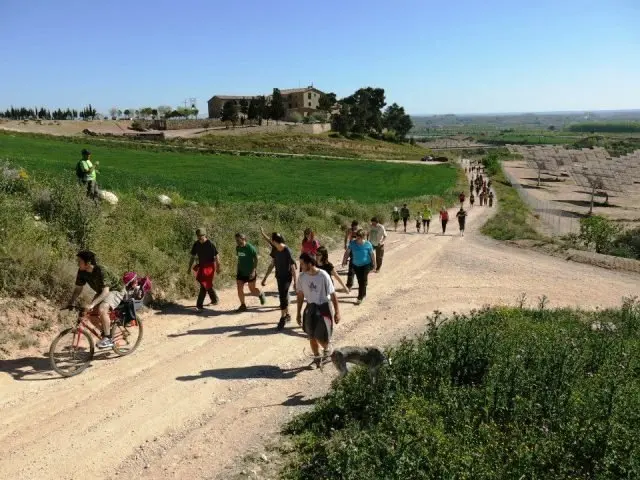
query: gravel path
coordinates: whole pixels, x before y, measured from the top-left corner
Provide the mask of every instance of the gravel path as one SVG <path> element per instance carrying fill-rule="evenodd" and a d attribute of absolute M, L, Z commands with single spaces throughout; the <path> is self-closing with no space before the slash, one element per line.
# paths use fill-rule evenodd
<path fill-rule="evenodd" d="M 81 376 L 62 380 L 48 370 L 47 361 L 40 358 L 25 359 L 22 368 L 6 362 L 0 364 L 0 478 L 23 479 L 140 478 L 157 479 L 178 478 L 182 479 L 229 478 L 230 470 L 246 451 L 257 448 L 293 415 L 309 407 L 310 399 L 325 393 L 336 373 L 330 365 L 324 372 L 303 370 L 308 363 L 302 352 L 308 344 L 300 330 L 292 326 L 280 334 L 273 330 L 278 319 L 277 297 L 271 295 L 265 308 L 249 300 L 250 311 L 243 314 L 227 314 L 238 305 L 234 289 L 221 291 L 221 304 L 205 316 L 194 315 L 189 305 L 161 314 L 145 316 L 145 338 L 138 352 L 123 359 L 97 358 Z M 449 225 L 452 235 L 390 233 L 382 272 L 371 276 L 368 298 L 362 306 L 354 306 L 355 294 L 341 295 L 343 320 L 336 330 L 334 344 L 388 344 L 423 330 L 426 316 L 437 309 L 445 313 L 462 312 L 488 304 L 513 304 L 523 291 L 534 304 L 538 296 L 548 295 L 550 306 L 606 307 L 619 305 L 622 297 L 638 293 L 640 276 L 605 270 L 502 245 L 478 235 L 477 230 L 493 209 L 479 207 L 471 208 L 465 237 L 458 237 L 456 219 Z M 273 294 L 276 285 L 269 283 L 266 291 Z M 439 232 L 438 222 L 432 222 L 432 232 Z M 338 252 L 331 257 L 337 264 Z"/>

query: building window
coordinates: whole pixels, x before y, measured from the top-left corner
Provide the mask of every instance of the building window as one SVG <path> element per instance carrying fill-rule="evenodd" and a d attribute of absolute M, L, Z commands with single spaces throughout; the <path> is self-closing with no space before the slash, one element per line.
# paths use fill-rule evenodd
<path fill-rule="evenodd" d="M 308 102 L 308 106 L 311 107 L 312 105 L 312 103 L 310 102 Z"/>
<path fill-rule="evenodd" d="M 308 94 L 308 99 L 311 99 L 312 98 L 312 94 L 310 91 Z"/>

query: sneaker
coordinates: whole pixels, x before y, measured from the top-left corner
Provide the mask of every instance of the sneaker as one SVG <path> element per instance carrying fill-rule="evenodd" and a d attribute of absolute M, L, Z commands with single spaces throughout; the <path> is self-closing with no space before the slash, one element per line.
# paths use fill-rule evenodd
<path fill-rule="evenodd" d="M 358 298 L 355 303 L 355 305 L 361 305 L 362 301 L 362 299 Z"/>
<path fill-rule="evenodd" d="M 323 349 L 323 359 L 324 361 L 328 361 L 329 357 L 332 355 L 333 351 L 333 347 L 330 343 L 326 349 Z"/>
<path fill-rule="evenodd" d="M 218 294 L 216 294 L 211 302 L 211 304 L 215 306 L 219 304 L 219 299 L 217 295 Z"/>
<path fill-rule="evenodd" d="M 290 314 L 287 314 L 284 318 L 286 323 L 287 323 L 291 322 L 291 318 Z"/>
<path fill-rule="evenodd" d="M 106 348 L 110 348 L 114 346 L 114 344 L 111 338 L 107 337 L 103 337 L 96 345 L 97 348 L 102 349 Z"/>
<path fill-rule="evenodd" d="M 286 321 L 286 317 L 281 317 L 279 322 L 277 326 L 277 330 L 280 331 L 282 331 L 284 328 Z"/>
<path fill-rule="evenodd" d="M 266 301 L 266 297 L 264 293 L 261 293 L 259 296 L 260 303 L 261 305 L 265 305 Z"/>
<path fill-rule="evenodd" d="M 241 304 L 236 310 L 236 312 L 240 313 L 242 312 L 246 312 L 247 310 L 247 306 L 245 304 Z"/>

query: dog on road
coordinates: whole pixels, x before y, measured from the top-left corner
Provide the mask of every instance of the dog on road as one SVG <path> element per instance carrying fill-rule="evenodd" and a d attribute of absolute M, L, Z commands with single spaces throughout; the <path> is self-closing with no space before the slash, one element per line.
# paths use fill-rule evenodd
<path fill-rule="evenodd" d="M 374 382 L 379 368 L 385 365 L 390 366 L 391 362 L 380 348 L 373 346 L 362 347 L 352 346 L 347 346 L 334 349 L 330 356 L 332 362 L 335 367 L 340 373 L 340 377 L 344 377 L 348 372 L 347 364 L 349 363 L 363 366 L 368 368 L 371 377 Z"/>

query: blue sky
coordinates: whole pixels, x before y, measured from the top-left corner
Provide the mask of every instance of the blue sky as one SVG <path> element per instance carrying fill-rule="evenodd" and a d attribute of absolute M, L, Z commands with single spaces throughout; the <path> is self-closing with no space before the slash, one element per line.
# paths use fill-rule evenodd
<path fill-rule="evenodd" d="M 0 0 L 0 108 L 15 106 L 81 107 L 90 102 L 104 113 L 112 106 L 122 108 L 180 104 L 186 98 L 195 97 L 202 113 L 211 95 L 267 93 L 274 87 L 291 88 L 311 84 L 344 97 L 363 85 L 385 87 L 388 103 L 398 102 L 411 113 L 466 113 L 613 109 L 640 108 L 640 0 L 540 0 L 533 2 L 493 0 L 422 1 L 356 0 L 329 1 L 185 0 Z"/>

